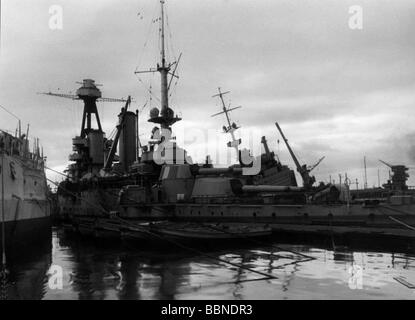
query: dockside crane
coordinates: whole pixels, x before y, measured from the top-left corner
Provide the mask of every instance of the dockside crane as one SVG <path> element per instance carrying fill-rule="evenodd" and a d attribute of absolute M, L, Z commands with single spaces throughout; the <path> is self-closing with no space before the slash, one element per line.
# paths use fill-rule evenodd
<path fill-rule="evenodd" d="M 324 159 L 324 157 L 319 160 L 316 164 L 310 167 L 307 167 L 307 165 L 301 165 L 298 160 L 294 153 L 285 136 L 281 128 L 277 122 L 275 124 L 280 133 L 295 164 L 298 172 L 299 172 L 301 176 L 303 181 L 303 185 L 305 189 L 310 189 L 313 185 L 316 182 L 315 177 L 310 175 L 310 172 L 318 166 Z"/>

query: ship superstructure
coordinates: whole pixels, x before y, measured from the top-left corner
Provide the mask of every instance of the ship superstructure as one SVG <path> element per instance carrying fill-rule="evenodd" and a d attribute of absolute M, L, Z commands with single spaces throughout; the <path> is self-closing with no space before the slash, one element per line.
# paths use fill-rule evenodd
<path fill-rule="evenodd" d="M 34 139 L 34 147 L 32 152 L 29 147 L 29 126 L 26 133 L 22 135 L 20 122 L 19 120 L 19 127 L 14 135 L 0 129 L 0 200 L 1 204 L 0 231 L 2 254 L 2 264 L 5 269 L 6 265 L 6 257 L 13 251 L 26 245 L 28 242 L 36 244 L 38 240 L 50 237 L 51 229 L 49 194 L 49 190 L 46 182 L 45 167 L 45 163 L 46 159 L 41 150 L 38 139 Z"/>

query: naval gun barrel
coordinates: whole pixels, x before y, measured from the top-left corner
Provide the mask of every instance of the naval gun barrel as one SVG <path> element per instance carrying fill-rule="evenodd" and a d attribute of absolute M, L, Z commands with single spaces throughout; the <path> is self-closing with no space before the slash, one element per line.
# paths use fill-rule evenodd
<path fill-rule="evenodd" d="M 197 168 L 195 172 L 196 174 L 201 175 L 212 175 L 231 174 L 236 174 L 234 175 L 242 174 L 242 168 L 238 168 L 231 167 L 227 168 Z"/>
<path fill-rule="evenodd" d="M 304 188 L 300 187 L 288 186 L 282 186 L 262 185 L 245 185 L 243 186 L 242 187 L 242 191 L 248 193 L 254 193 L 271 192 L 269 193 L 278 192 L 300 192 L 304 191 Z"/>
<path fill-rule="evenodd" d="M 272 193 L 293 192 L 295 193 L 300 192 L 304 192 L 305 190 L 303 187 L 289 186 L 262 185 L 245 185 L 238 179 L 233 179 L 230 181 L 232 190 L 234 194 L 239 195 L 253 193 Z"/>

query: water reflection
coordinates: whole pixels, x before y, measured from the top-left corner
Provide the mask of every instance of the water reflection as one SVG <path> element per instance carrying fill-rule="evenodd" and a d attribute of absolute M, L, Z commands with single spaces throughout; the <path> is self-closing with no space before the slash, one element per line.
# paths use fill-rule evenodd
<path fill-rule="evenodd" d="M 7 262 L 8 275 L 6 281 L 2 282 L 1 287 L 1 299 L 7 299 L 18 300 L 25 299 L 43 299 L 46 293 L 46 286 L 48 279 L 47 272 L 52 262 L 52 257 L 51 253 L 52 249 L 50 234 L 49 237 L 43 237 L 42 239 L 28 243 L 24 247 L 12 245 L 8 247 Z"/>
<path fill-rule="evenodd" d="M 68 234 L 59 229 L 54 229 L 51 243 L 30 254 L 24 255 L 25 259 L 15 261 L 10 265 L 11 273 L 7 287 L 3 289 L 9 299 L 338 299 L 371 299 L 376 298 L 393 299 L 397 298 L 415 299 L 414 290 L 407 287 L 404 283 L 415 284 L 415 256 L 410 252 L 399 252 L 391 253 L 375 251 L 359 250 L 353 247 L 336 245 L 335 250 L 324 245 L 281 244 L 281 239 L 275 240 L 279 247 L 260 245 L 211 249 L 208 254 L 223 260 L 215 261 L 208 257 L 171 248 L 162 251 L 149 249 L 136 244 L 125 244 L 114 242 L 100 242 Z M 51 265 L 62 267 L 62 288 L 50 288 L 48 271 Z M 253 272 L 256 271 L 274 275 L 277 279 L 270 279 Z M 311 260 L 294 252 L 311 256 L 316 259 Z M 400 283 L 396 278 L 403 279 Z"/>

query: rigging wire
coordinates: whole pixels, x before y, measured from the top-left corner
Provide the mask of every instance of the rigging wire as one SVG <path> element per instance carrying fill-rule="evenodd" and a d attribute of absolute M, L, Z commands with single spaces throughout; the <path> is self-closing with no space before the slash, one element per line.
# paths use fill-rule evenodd
<path fill-rule="evenodd" d="M 149 22 L 149 24 L 145 42 L 141 53 L 138 60 L 138 66 L 136 67 L 136 71 L 139 69 L 142 63 L 143 58 L 147 48 L 150 38 L 155 30 L 154 26 L 153 25 L 157 22 L 161 20 L 157 13 L 158 5 L 158 3 L 155 3 L 153 11 L 153 13 Z M 151 89 L 151 86 L 149 89 L 148 87 L 138 75 L 136 74 L 137 78 L 146 91 L 149 93 L 151 98 L 153 97 L 157 100 L 161 102 L 160 98 L 154 95 Z M 152 61 L 156 64 L 157 59 L 158 55 L 151 55 L 155 61 Z M 160 48 L 160 43 L 159 46 Z"/>
<path fill-rule="evenodd" d="M 159 21 L 158 35 L 158 51 L 161 55 L 161 42 L 162 20 L 160 16 L 153 13 L 152 19 L 151 19 L 143 48 L 143 51 L 139 57 L 138 66 L 136 67 L 136 71 L 140 68 L 144 54 L 144 51 L 147 49 L 149 40 L 154 28 L 153 29 L 153 24 Z M 173 44 L 173 38 L 171 29 L 169 23 L 168 15 L 166 11 L 165 17 L 166 27 L 169 40 L 166 47 L 167 51 L 167 59 L 171 55 L 175 59 L 176 63 L 178 62 L 176 56 Z M 153 93 L 153 84 L 152 82 L 153 78 L 150 79 L 150 86 L 146 85 L 140 76 L 136 72 L 137 78 L 149 95 L 149 107 L 152 108 L 153 98 L 161 103 L 161 99 Z M 178 78 L 176 78 L 172 89 L 169 93 L 169 98 L 173 100 L 176 95 L 177 91 Z M 156 65 L 158 60 L 158 55 L 153 55 L 156 61 Z M 157 9 L 155 4 L 154 13 Z M 154 72 L 153 75 L 154 78 Z"/>
<path fill-rule="evenodd" d="M 1 213 L 2 221 L 1 225 L 2 237 L 1 241 L 2 251 L 1 269 L 0 271 L 1 281 L 6 278 L 7 271 L 6 244 L 6 229 L 5 222 L 6 224 L 5 217 L 5 192 L 4 171 L 5 173 L 4 166 L 4 158 L 5 150 L 1 150 L 1 209 L 2 215 Z"/>
<path fill-rule="evenodd" d="M 13 117 L 18 120 L 19 123 L 21 123 L 21 121 L 19 117 L 17 116 L 12 112 L 5 107 L 1 105 L 0 104 L 0 108 L 4 110 L 7 113 Z"/>
<path fill-rule="evenodd" d="M 155 18 L 154 18 L 156 14 L 158 5 L 159 4 L 155 3 L 153 11 L 152 18 L 150 19 L 147 33 L 143 48 L 143 49 L 138 59 L 138 65 L 136 71 L 141 66 L 141 62 L 144 55 L 145 50 L 149 41 L 151 33 L 153 29 L 153 25 L 155 20 Z"/>
<path fill-rule="evenodd" d="M 20 121 L 20 118 L 13 113 L 5 107 L 1 105 L 0 106 L 1 110 L 2 109 L 15 118 Z"/>
<path fill-rule="evenodd" d="M 176 51 L 174 47 L 173 37 L 172 35 L 172 31 L 170 27 L 169 20 L 168 12 L 166 10 L 166 15 L 165 13 L 166 19 L 166 23 L 169 39 L 168 45 L 167 47 L 171 52 L 171 54 L 174 60 L 177 64 L 179 62 L 177 57 L 176 55 Z M 176 79 L 173 85 L 173 89 L 170 91 L 169 98 L 173 100 L 176 95 L 177 91 L 176 91 L 179 78 L 176 78 Z M 177 65 L 176 74 L 177 76 L 179 73 L 178 67 Z"/>
<path fill-rule="evenodd" d="M 177 61 L 177 57 L 175 53 L 176 52 L 174 48 L 173 41 L 173 39 L 171 29 L 169 25 L 169 22 L 167 10 L 165 14 L 166 18 L 166 24 L 169 37 L 169 44 L 171 48 L 171 53 L 175 61 Z"/>
<path fill-rule="evenodd" d="M 150 80 L 150 89 L 149 87 L 150 92 L 152 92 L 152 88 L 154 79 L 154 73 L 152 73 L 152 76 Z M 150 101 L 150 110 L 152 109 L 152 105 L 153 99 L 151 93 L 149 97 Z"/>
<path fill-rule="evenodd" d="M 58 174 L 67 178 L 69 177 L 68 175 L 58 171 L 47 166 L 45 166 L 45 170 L 46 169 Z"/>
<path fill-rule="evenodd" d="M 150 95 L 154 98 L 160 102 L 161 102 L 160 98 L 159 98 L 153 94 L 151 89 L 146 86 L 142 79 L 138 76 L 137 77 L 138 79 Z"/>
<path fill-rule="evenodd" d="M 110 140 L 115 136 L 116 128 L 113 128 L 113 129 L 110 133 L 108 137 L 108 140 Z"/>

